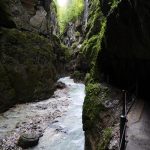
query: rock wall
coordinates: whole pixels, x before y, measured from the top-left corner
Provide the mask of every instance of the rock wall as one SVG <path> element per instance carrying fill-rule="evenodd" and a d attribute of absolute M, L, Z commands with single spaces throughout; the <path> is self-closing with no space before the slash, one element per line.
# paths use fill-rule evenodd
<path fill-rule="evenodd" d="M 121 110 L 120 104 L 121 95 L 121 91 L 117 89 L 111 87 L 105 84 L 100 83 L 96 82 L 98 83 L 90 83 L 86 85 L 86 95 L 83 108 L 83 128 L 85 132 L 85 149 L 88 150 L 102 150 L 109 149 L 109 143 L 113 136 L 113 133 L 116 126 L 114 126 L 118 123 Z"/>
<path fill-rule="evenodd" d="M 98 79 L 100 75 L 98 71 L 100 66 L 96 63 L 98 54 L 101 54 L 101 49 L 102 39 L 104 38 L 106 27 L 106 18 L 103 12 L 101 11 L 105 11 L 105 14 L 108 14 L 108 10 L 102 10 L 103 3 L 100 2 L 102 1 L 96 0 L 90 0 L 89 3 L 89 13 L 86 30 L 85 38 L 84 42 L 83 42 L 80 50 L 79 57 L 80 57 L 79 62 L 85 58 L 86 68 L 85 72 L 86 74 L 85 78 L 86 88 L 86 95 L 83 108 L 83 128 L 85 132 L 85 149 L 88 150 L 101 150 L 108 149 L 108 145 L 110 140 L 112 137 L 113 130 L 112 126 L 117 123 L 117 121 L 119 117 L 120 110 L 119 106 L 120 102 L 121 95 L 120 97 L 120 91 L 113 88 L 111 88 L 107 85 L 100 83 Z M 108 107 L 107 104 L 111 104 Z M 113 111 L 113 110 L 117 110 L 118 111 Z"/>
<path fill-rule="evenodd" d="M 101 66 L 99 74 L 101 73 L 105 81 L 107 77 L 110 83 L 121 88 L 126 89 L 140 97 L 149 98 L 148 89 L 150 82 L 150 53 L 149 48 L 150 50 L 150 32 L 149 27 L 150 23 L 149 19 L 150 3 L 146 1 L 134 0 L 130 1 L 122 0 L 118 5 L 107 17 L 107 27 L 105 32 L 105 36 L 103 39 L 101 52 L 98 57 L 97 64 Z"/>
<path fill-rule="evenodd" d="M 87 73 L 85 79 L 87 90 L 86 88 L 86 95 L 84 103 L 83 112 L 83 122 L 85 133 L 86 140 L 85 143 L 86 149 L 90 149 L 94 150 L 101 149 L 108 149 L 107 144 L 103 141 L 103 132 L 109 127 L 112 128 L 113 124 L 109 124 L 108 120 L 104 123 L 105 118 L 102 113 L 112 115 L 107 108 L 105 111 L 103 103 L 102 104 L 103 95 L 99 94 L 98 93 L 98 97 L 94 97 L 94 95 L 89 93 L 94 93 L 97 88 L 97 84 L 101 83 L 106 82 L 112 85 L 116 86 L 121 89 L 125 89 L 134 94 L 140 97 L 145 98 L 149 98 L 150 70 L 150 40 L 149 19 L 150 3 L 145 0 L 122 0 L 120 1 L 116 0 L 112 1 L 102 0 L 101 1 L 95 0 L 89 0 L 89 13 L 85 39 L 82 45 L 80 55 L 86 58 L 88 66 Z M 106 144 L 103 148 L 99 147 L 102 143 Z M 93 86 L 91 92 L 87 89 Z M 108 92 L 101 91 L 103 94 Z M 110 92 L 113 93 L 114 89 Z M 119 117 L 115 120 L 119 120 Z M 106 129 L 106 124 L 108 125 Z M 116 96 L 120 94 L 116 94 Z M 103 96 L 107 99 L 107 97 Z"/>
<path fill-rule="evenodd" d="M 51 33 L 56 33 L 57 27 L 49 29 L 46 24 L 51 21 L 48 16 L 55 12 L 53 9 L 52 13 L 50 9 L 52 6 L 45 7 L 44 3 L 37 4 L 37 1 L 29 0 L 28 1 L 12 0 L 8 2 L 2 0 L 0 3 L 0 8 L 2 8 L 0 12 L 4 17 L 0 16 L 0 22 L 3 21 L 3 23 L 0 23 L 0 104 L 0 112 L 4 111 L 15 104 L 20 103 L 41 100 L 49 98 L 53 92 L 54 88 L 54 85 L 60 74 L 64 73 L 64 65 L 67 60 L 67 56 L 68 50 L 66 47 L 62 47 L 60 41 L 57 36 Z M 58 22 L 53 20 L 52 25 L 54 26 Z M 44 2 L 50 2 L 49 0 Z"/>
<path fill-rule="evenodd" d="M 14 22 L 19 29 L 27 30 L 37 32 L 44 34 L 49 34 L 53 33 L 57 34 L 59 31 L 59 29 L 56 17 L 56 8 L 55 3 L 51 0 L 29 0 L 9 0 L 8 3 L 9 12 Z"/>

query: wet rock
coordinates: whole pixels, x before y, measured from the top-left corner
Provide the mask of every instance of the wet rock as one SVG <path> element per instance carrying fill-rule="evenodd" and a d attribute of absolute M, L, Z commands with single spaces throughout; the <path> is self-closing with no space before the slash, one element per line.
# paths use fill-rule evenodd
<path fill-rule="evenodd" d="M 37 145 L 40 137 L 38 137 L 40 136 L 34 133 L 24 133 L 26 134 L 22 134 L 19 139 L 18 143 L 18 147 L 19 146 L 23 148 L 27 148 L 32 147 Z"/>
<path fill-rule="evenodd" d="M 118 142 L 119 141 L 115 140 L 111 142 L 109 146 L 109 149 L 116 150 L 114 149 L 118 149 Z"/>
<path fill-rule="evenodd" d="M 56 118 L 61 117 L 62 114 L 60 110 L 55 110 L 53 113 L 53 117 Z"/>
<path fill-rule="evenodd" d="M 60 126 L 54 131 L 64 133 L 66 134 L 67 132 L 67 130 L 63 128 Z"/>
<path fill-rule="evenodd" d="M 66 87 L 65 83 L 64 83 L 60 81 L 56 83 L 56 88 L 61 89 L 67 88 Z"/>
<path fill-rule="evenodd" d="M 19 122 L 17 123 L 16 124 L 15 128 L 19 128 L 20 127 L 20 123 Z"/>
<path fill-rule="evenodd" d="M 51 98 L 56 98 L 56 95 L 52 95 Z"/>
<path fill-rule="evenodd" d="M 104 106 L 107 108 L 111 108 L 115 107 L 115 104 L 116 106 L 119 102 L 119 100 L 108 100 L 104 102 Z"/>
<path fill-rule="evenodd" d="M 60 122 L 58 120 L 54 120 L 53 122 L 52 120 L 52 124 Z"/>
<path fill-rule="evenodd" d="M 38 109 L 43 110 L 47 109 L 47 105 L 40 105 L 36 106 Z"/>

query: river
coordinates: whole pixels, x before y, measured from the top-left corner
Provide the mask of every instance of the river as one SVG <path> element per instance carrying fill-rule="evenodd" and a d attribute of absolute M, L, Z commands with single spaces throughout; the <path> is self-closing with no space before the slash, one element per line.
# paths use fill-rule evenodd
<path fill-rule="evenodd" d="M 42 135 L 37 146 L 32 148 L 28 148 L 28 150 L 84 150 L 84 133 L 82 129 L 82 108 L 85 95 L 85 88 L 84 84 L 80 83 L 75 83 L 72 78 L 66 77 L 58 80 L 68 85 L 65 89 L 60 90 L 60 89 L 56 90 L 52 98 L 43 101 L 17 105 L 5 112 L 0 115 L 0 148 L 4 150 L 9 149 L 15 150 L 20 150 L 16 143 L 21 133 L 28 132 L 36 132 Z"/>

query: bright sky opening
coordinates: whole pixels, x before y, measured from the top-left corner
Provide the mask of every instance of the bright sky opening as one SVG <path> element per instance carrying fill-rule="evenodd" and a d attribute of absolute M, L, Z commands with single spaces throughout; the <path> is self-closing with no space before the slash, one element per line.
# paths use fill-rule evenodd
<path fill-rule="evenodd" d="M 68 0 L 57 0 L 58 5 L 61 7 L 66 7 L 68 3 Z"/>

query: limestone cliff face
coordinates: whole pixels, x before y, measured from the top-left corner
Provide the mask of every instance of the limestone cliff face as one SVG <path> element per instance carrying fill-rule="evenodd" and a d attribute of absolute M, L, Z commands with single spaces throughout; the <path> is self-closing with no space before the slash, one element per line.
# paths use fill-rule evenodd
<path fill-rule="evenodd" d="M 101 7 L 102 5 L 100 1 L 98 0 L 90 0 L 89 3 L 89 14 L 88 18 L 86 31 L 85 40 L 82 45 L 81 50 L 83 57 L 85 57 L 86 62 L 88 67 L 86 71 L 88 71 L 85 78 L 86 86 L 86 95 L 83 108 L 83 128 L 85 132 L 85 149 L 88 150 L 103 150 L 108 148 L 108 144 L 112 135 L 112 130 L 111 126 L 117 122 L 118 115 L 119 109 L 119 102 L 120 96 L 119 91 L 114 90 L 107 86 L 102 84 L 97 80 L 95 80 L 99 75 L 98 71 L 100 66 L 99 67 L 96 63 L 98 54 L 101 53 L 101 43 L 105 33 L 106 25 L 106 17 L 103 15 Z M 118 100 L 117 104 L 113 104 L 114 102 L 114 98 L 118 99 Z M 111 103 L 112 105 L 111 107 L 107 107 L 106 103 Z M 112 111 L 118 108 L 118 112 Z M 106 15 L 109 12 L 105 10 Z"/>
<path fill-rule="evenodd" d="M 114 85 L 122 89 L 126 89 L 132 93 L 144 98 L 149 97 L 150 71 L 150 28 L 149 30 L 150 22 L 150 17 L 149 13 L 150 9 L 150 2 L 143 0 L 123 0 L 119 1 L 115 0 L 114 1 L 104 0 L 99 1 L 97 0 L 90 0 L 89 11 L 89 15 L 86 32 L 86 39 L 82 45 L 81 50 L 82 54 L 87 58 L 87 62 L 89 65 L 89 69 L 86 75 L 86 93 L 87 95 L 84 102 L 83 113 L 83 121 L 86 139 L 86 149 L 90 149 L 94 150 L 101 149 L 107 149 L 107 142 L 103 141 L 103 131 L 105 131 L 107 125 L 112 127 L 108 120 L 105 122 L 105 118 L 102 113 L 112 115 L 108 109 L 104 109 L 103 101 L 103 97 L 107 98 L 107 91 L 96 92 L 97 87 L 96 85 L 100 82 L 106 82 L 112 85 Z M 94 97 L 94 92 L 99 93 L 98 97 Z M 106 94 L 105 96 L 101 95 L 101 92 Z M 98 146 L 105 146 L 102 148 Z"/>
<path fill-rule="evenodd" d="M 27 102 L 46 99 L 50 97 L 54 89 L 54 85 L 59 75 L 64 72 L 64 66 L 66 59 L 67 48 L 61 46 L 60 40 L 54 34 L 58 33 L 57 22 L 54 12 L 56 11 L 51 1 L 43 1 L 46 3 L 39 3 L 35 0 L 10 0 L 7 4 L 7 1 L 3 0 L 0 3 L 0 14 L 3 14 L 0 17 L 0 104 L 0 112 L 5 110 L 17 103 Z M 53 15 L 54 18 L 50 20 Z"/>
<path fill-rule="evenodd" d="M 108 15 L 107 20 L 107 27 L 105 33 L 105 37 L 103 38 L 101 54 L 99 54 L 97 61 L 98 65 L 101 65 L 101 73 L 104 73 L 103 76 L 109 78 L 109 82 L 123 88 L 127 89 L 131 92 L 137 92 L 136 94 L 141 97 L 148 97 L 149 95 L 148 89 L 150 81 L 150 51 L 150 32 L 149 28 L 150 24 L 149 18 L 150 19 L 149 13 L 150 9 L 150 4 L 148 1 L 132 0 L 133 1 L 122 0 L 114 10 Z"/>
<path fill-rule="evenodd" d="M 8 3 L 9 11 L 12 18 L 17 27 L 17 28 L 25 30 L 33 31 L 45 34 L 50 34 L 51 32 L 57 34 L 59 31 L 58 25 L 56 17 L 56 7 L 53 1 L 49 0 L 45 0 L 41 1 L 35 0 L 10 0 Z"/>

